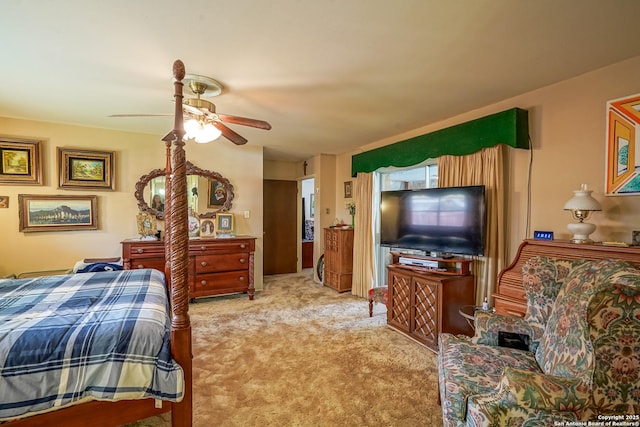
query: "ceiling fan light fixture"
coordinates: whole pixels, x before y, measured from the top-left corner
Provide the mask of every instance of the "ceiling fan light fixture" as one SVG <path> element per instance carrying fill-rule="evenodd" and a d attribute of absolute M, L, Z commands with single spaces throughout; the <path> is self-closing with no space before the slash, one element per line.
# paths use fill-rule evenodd
<path fill-rule="evenodd" d="M 206 143 L 211 142 L 217 139 L 221 136 L 221 131 L 216 128 L 213 124 L 209 123 L 204 123 L 199 121 L 195 119 L 191 119 L 185 122 L 184 126 L 186 134 L 184 136 L 185 139 L 194 139 L 198 143 Z"/>

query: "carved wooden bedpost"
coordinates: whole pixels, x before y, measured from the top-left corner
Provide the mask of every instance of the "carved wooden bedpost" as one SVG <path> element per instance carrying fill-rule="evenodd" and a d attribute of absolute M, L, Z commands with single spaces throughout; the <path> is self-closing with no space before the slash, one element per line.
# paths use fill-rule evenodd
<path fill-rule="evenodd" d="M 185 382 L 184 399 L 180 403 L 172 405 L 172 426 L 192 426 L 192 373 L 191 328 L 188 310 L 189 295 L 188 258 L 188 229 L 186 161 L 183 138 L 184 132 L 182 105 L 183 95 L 183 80 L 185 73 L 184 63 L 177 59 L 173 65 L 175 109 L 174 130 L 162 139 L 174 146 L 166 152 L 172 156 L 167 166 L 168 180 L 168 195 L 165 199 L 165 207 L 169 208 L 168 215 L 165 215 L 165 255 L 170 264 L 170 294 L 172 315 L 171 324 L 171 341 L 173 357 L 183 367 Z"/>

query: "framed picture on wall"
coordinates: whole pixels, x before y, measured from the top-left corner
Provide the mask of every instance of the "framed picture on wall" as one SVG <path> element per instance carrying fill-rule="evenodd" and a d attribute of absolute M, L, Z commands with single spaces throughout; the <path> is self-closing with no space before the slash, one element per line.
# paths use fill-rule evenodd
<path fill-rule="evenodd" d="M 607 129 L 605 175 L 605 195 L 640 195 L 640 163 L 637 153 L 640 148 L 640 94 L 635 94 L 607 102 Z"/>
<path fill-rule="evenodd" d="M 93 195 L 83 196 L 37 195 L 19 194 L 19 231 L 25 232 L 48 231 L 63 231 L 94 230 L 98 228 L 97 219 L 97 196 Z"/>
<path fill-rule="evenodd" d="M 41 142 L 37 141 L 14 139 L 0 138 L 0 184 L 19 185 L 42 185 L 42 175 Z"/>
<path fill-rule="evenodd" d="M 227 189 L 221 181 L 214 179 L 210 178 L 209 180 L 208 199 L 208 203 L 207 207 L 214 207 L 223 206 L 227 200 L 228 194 Z"/>
<path fill-rule="evenodd" d="M 345 182 L 344 183 L 344 198 L 352 198 L 352 181 L 347 181 Z"/>
<path fill-rule="evenodd" d="M 59 188 L 78 189 L 99 189 L 114 190 L 114 185 L 113 173 L 114 169 L 114 152 L 81 150 L 74 150 L 57 147 L 59 182 Z"/>

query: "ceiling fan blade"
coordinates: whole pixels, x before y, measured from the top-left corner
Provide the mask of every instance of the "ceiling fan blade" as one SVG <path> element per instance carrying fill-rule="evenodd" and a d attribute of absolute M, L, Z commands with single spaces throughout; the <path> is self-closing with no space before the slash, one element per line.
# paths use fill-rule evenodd
<path fill-rule="evenodd" d="M 213 124 L 217 129 L 221 131 L 222 135 L 228 139 L 232 142 L 237 145 L 241 145 L 246 144 L 248 140 L 237 133 L 222 123 L 220 122 L 214 121 Z"/>
<path fill-rule="evenodd" d="M 236 124 L 258 128 L 267 130 L 271 130 L 271 125 L 265 121 L 248 118 L 230 115 L 218 114 L 218 118 L 223 121 L 229 123 Z"/>
<path fill-rule="evenodd" d="M 114 114 L 107 116 L 110 117 L 146 117 L 165 116 L 172 116 L 175 114 L 166 113 L 168 114 Z"/>

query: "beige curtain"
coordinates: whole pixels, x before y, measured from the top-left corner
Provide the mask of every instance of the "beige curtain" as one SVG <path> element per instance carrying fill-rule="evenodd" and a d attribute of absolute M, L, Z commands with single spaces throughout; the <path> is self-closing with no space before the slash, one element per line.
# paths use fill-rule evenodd
<path fill-rule="evenodd" d="M 352 294 L 361 297 L 368 297 L 368 290 L 373 287 L 374 277 L 374 266 L 372 213 L 373 173 L 357 173 L 353 195 L 356 208 L 354 231 L 353 272 L 352 281 Z"/>
<path fill-rule="evenodd" d="M 491 296 L 495 289 L 498 274 L 506 265 L 506 215 L 504 175 L 504 146 L 500 144 L 466 156 L 442 156 L 438 158 L 438 187 L 444 187 L 474 185 L 485 185 L 486 191 L 486 204 L 487 224 L 484 257 L 476 258 L 473 263 L 473 271 L 476 278 L 476 303 L 480 305 L 486 295 L 491 302 Z"/>

